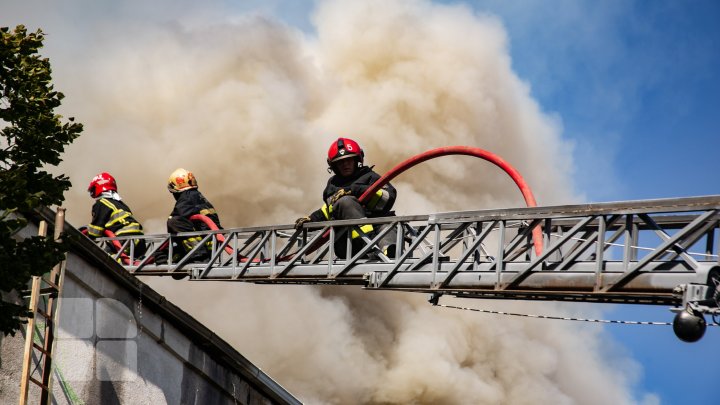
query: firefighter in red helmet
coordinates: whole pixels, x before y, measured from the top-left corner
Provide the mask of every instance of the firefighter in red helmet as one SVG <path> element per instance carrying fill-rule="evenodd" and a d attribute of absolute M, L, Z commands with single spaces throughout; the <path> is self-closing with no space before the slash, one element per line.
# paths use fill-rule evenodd
<path fill-rule="evenodd" d="M 88 187 L 88 192 L 95 202 L 92 208 L 92 221 L 87 227 L 87 235 L 93 239 L 104 235 L 105 229 L 113 232 L 116 236 L 143 235 L 142 225 L 134 218 L 130 208 L 123 202 L 118 192 L 116 180 L 109 174 L 104 172 L 94 176 Z M 144 239 L 132 239 L 134 257 L 141 257 L 146 251 L 146 244 Z"/>
<path fill-rule="evenodd" d="M 381 177 L 370 167 L 364 165 L 364 152 L 357 142 L 348 138 L 339 138 L 330 145 L 327 161 L 329 168 L 334 174 L 328 181 L 323 193 L 324 206 L 307 216 L 297 219 L 295 223 L 296 230 L 301 228 L 304 223 L 328 220 L 338 220 L 389 216 L 394 215 L 392 208 L 397 195 L 395 188 L 389 183 L 384 186 L 365 204 L 361 204 L 358 198 L 374 183 Z M 388 235 L 379 243 L 387 255 L 394 252 L 394 239 L 393 235 Z M 360 231 L 370 235 L 374 231 L 373 226 L 368 224 L 360 227 Z M 354 230 L 350 236 L 354 239 L 360 235 Z"/>
<path fill-rule="evenodd" d="M 214 207 L 199 191 L 197 181 L 193 173 L 183 168 L 178 168 L 169 177 L 167 186 L 168 190 L 173 196 L 176 202 L 167 222 L 168 233 L 174 234 L 178 233 L 205 230 L 210 229 L 203 223 L 193 222 L 189 218 L 194 215 L 199 214 L 207 216 L 221 229 L 220 219 Z M 203 237 L 180 238 L 178 248 L 182 251 L 188 253 L 202 242 Z M 194 261 L 204 261 L 210 258 L 210 252 L 207 246 L 200 246 L 189 260 Z M 155 256 L 156 263 L 161 263 L 167 260 L 167 251 L 158 251 Z"/>

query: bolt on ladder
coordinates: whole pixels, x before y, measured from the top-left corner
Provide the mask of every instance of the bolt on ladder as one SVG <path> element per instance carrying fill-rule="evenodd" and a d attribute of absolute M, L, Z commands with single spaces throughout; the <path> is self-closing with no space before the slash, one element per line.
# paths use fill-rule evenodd
<path fill-rule="evenodd" d="M 52 369 L 52 356 L 55 340 L 55 331 L 58 325 L 60 297 L 64 280 L 65 260 L 63 260 L 52 269 L 47 279 L 39 276 L 33 276 L 29 297 L 29 310 L 31 314 L 28 320 L 22 368 L 19 405 L 24 405 L 28 403 L 28 397 L 31 382 L 40 387 L 40 404 L 46 405 L 51 403 L 52 391 L 51 381 Z M 64 227 L 65 208 L 58 208 L 55 219 L 54 240 L 58 240 Z M 40 222 L 38 236 L 47 236 L 47 224 L 44 220 Z M 41 333 L 36 317 L 39 314 L 44 320 L 43 332 Z M 39 352 L 37 366 L 31 370 L 33 354 Z M 47 296 L 44 309 L 40 307 L 40 298 Z M 42 344 L 34 342 L 36 326 L 38 329 L 37 336 Z"/>

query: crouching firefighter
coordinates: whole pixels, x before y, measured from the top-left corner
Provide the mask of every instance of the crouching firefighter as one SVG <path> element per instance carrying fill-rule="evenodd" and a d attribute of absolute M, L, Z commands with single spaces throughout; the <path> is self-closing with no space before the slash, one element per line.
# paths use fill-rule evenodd
<path fill-rule="evenodd" d="M 328 181 L 323 193 L 324 206 L 309 215 L 296 220 L 295 229 L 301 228 L 304 223 L 331 220 L 339 220 L 381 217 L 395 215 L 391 210 L 397 195 L 396 189 L 389 183 L 385 185 L 372 196 L 367 203 L 361 204 L 359 197 L 374 183 L 381 177 L 369 167 L 364 165 L 364 152 L 357 142 L 348 138 L 339 138 L 329 146 L 327 161 L 329 167 L 328 171 L 334 173 Z M 379 229 L 374 229 L 372 223 L 358 227 L 352 227 L 351 234 L 353 252 L 362 248 L 364 244 L 360 238 L 361 233 L 372 238 Z M 384 254 L 389 257 L 395 257 L 395 235 L 390 231 L 378 243 Z M 337 238 L 335 244 L 335 251 L 338 257 L 346 257 L 346 237 L 342 235 Z"/>
<path fill-rule="evenodd" d="M 193 173 L 179 167 L 169 176 L 167 188 L 175 200 L 175 205 L 167 221 L 167 231 L 171 234 L 186 232 L 201 231 L 210 229 L 205 223 L 190 221 L 190 217 L 197 214 L 201 214 L 211 219 L 218 229 L 222 229 L 218 215 L 213 205 L 199 192 L 197 181 Z M 176 239 L 174 246 L 174 253 L 179 253 L 183 256 L 197 247 L 189 261 L 194 262 L 207 261 L 210 257 L 211 242 L 201 245 L 204 236 L 193 236 Z M 159 264 L 167 261 L 167 251 L 162 250 L 155 253 L 155 262 Z"/>
<path fill-rule="evenodd" d="M 116 180 L 109 174 L 104 172 L 94 176 L 88 187 L 88 192 L 95 202 L 92 208 L 92 221 L 87 227 L 87 236 L 93 239 L 104 236 L 105 230 L 109 230 L 117 236 L 140 236 L 144 234 L 141 224 L 134 218 L 130 208 L 123 202 L 118 192 Z M 131 239 L 133 257 L 142 257 L 146 251 L 146 244 L 144 239 Z M 129 245 L 124 250 L 124 254 L 131 254 L 131 249 Z"/>

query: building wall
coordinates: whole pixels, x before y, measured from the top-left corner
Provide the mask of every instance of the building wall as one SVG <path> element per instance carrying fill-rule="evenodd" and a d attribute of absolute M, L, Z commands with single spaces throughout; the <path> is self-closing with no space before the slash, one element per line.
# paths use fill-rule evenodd
<path fill-rule="evenodd" d="M 76 240 L 68 257 L 60 306 L 60 327 L 56 334 L 54 357 L 56 368 L 53 374 L 53 399 L 60 404 L 82 403 L 91 404 L 255 404 L 300 403 L 294 397 L 209 330 L 127 272 L 102 251 L 71 227 L 65 229 Z M 25 330 L 14 337 L 3 338 L 0 347 L 0 403 L 18 403 Z M 30 398 L 39 398 L 39 389 L 31 384 Z M 37 231 L 32 226 L 25 231 L 29 235 Z M 39 352 L 35 351 L 33 366 L 37 363 Z"/>

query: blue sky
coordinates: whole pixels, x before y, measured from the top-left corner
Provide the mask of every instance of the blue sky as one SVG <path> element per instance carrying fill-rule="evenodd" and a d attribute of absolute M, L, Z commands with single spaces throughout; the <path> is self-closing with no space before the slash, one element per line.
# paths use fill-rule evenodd
<path fill-rule="evenodd" d="M 514 68 L 520 77 L 531 84 L 533 95 L 545 111 L 560 116 L 564 125 L 564 137 L 576 143 L 576 156 L 579 167 L 577 185 L 591 201 L 622 200 L 716 194 L 720 188 L 720 179 L 709 174 L 715 167 L 715 158 L 720 142 L 720 117 L 717 113 L 720 102 L 720 79 L 717 74 L 720 63 L 720 33 L 717 23 L 720 12 L 720 3 L 711 1 L 558 1 L 525 1 L 508 4 L 501 1 L 477 2 L 476 10 L 487 10 L 501 17 L 509 33 Z M 598 178 L 593 153 L 597 150 L 606 166 Z"/>
<path fill-rule="evenodd" d="M 716 174 L 720 136 L 720 1 L 572 1 L 566 0 L 509 2 L 490 0 L 471 3 L 475 11 L 492 13 L 500 17 L 508 32 L 514 71 L 531 86 L 533 96 L 545 112 L 559 116 L 564 126 L 563 137 L 574 142 L 577 168 L 576 185 L 591 202 L 720 194 L 720 178 Z M 720 367 L 717 349 L 720 338 L 719 328 L 710 328 L 701 342 L 689 344 L 679 341 L 669 327 L 612 325 L 604 327 L 644 366 L 643 377 L 639 389 L 658 393 L 663 404 L 710 404 L 718 401 L 714 387 Z M 608 314 L 616 319 L 669 321 L 673 318 L 664 307 L 617 306 Z"/>

